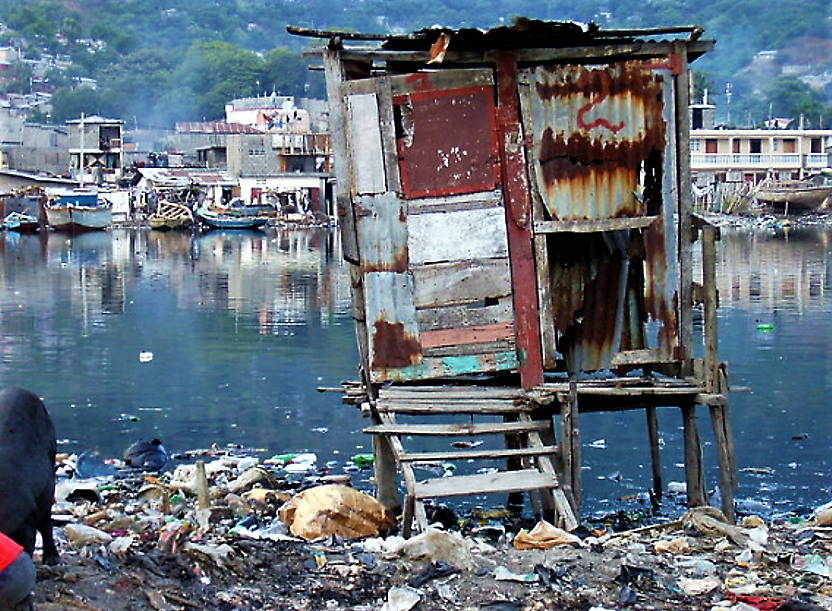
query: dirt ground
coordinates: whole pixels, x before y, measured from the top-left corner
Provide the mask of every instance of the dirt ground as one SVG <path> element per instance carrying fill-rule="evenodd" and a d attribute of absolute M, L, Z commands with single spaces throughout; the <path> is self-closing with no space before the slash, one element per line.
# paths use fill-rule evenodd
<path fill-rule="evenodd" d="M 828 531 L 807 531 L 785 525 L 772 531 L 768 551 L 750 564 L 738 561 L 741 551 L 732 544 L 719 549 L 721 541 L 699 535 L 687 536 L 683 528 L 614 537 L 604 544 L 519 551 L 507 545 L 477 545 L 472 568 L 457 572 L 439 561 L 404 559 L 363 551 L 361 543 L 324 542 L 317 544 L 236 539 L 226 541 L 232 550 L 224 564 L 218 564 L 193 548 L 175 552 L 163 551 L 151 537 L 121 554 L 108 553 L 103 547 L 89 546 L 80 550 L 64 548 L 60 566 L 39 566 L 35 598 L 37 610 L 240 609 L 288 610 L 293 609 L 486 609 L 503 610 L 696 609 L 832 609 L 832 590 L 827 577 L 795 569 L 793 560 L 802 546 L 829 549 Z M 383 606 L 399 587 L 403 593 L 415 591 L 417 606 Z M 655 552 L 654 543 L 681 539 L 689 544 L 685 552 Z"/>
<path fill-rule="evenodd" d="M 38 611 L 71 610 L 229 610 L 356 609 L 392 611 L 417 610 L 574 610 L 651 609 L 803 611 L 832 608 L 832 510 L 813 516 L 792 516 L 767 523 L 751 516 L 739 527 L 724 523 L 716 510 L 689 512 L 679 519 L 617 532 L 612 523 L 584 525 L 569 535 L 551 527 L 535 539 L 537 520 L 498 509 L 436 516 L 447 524 L 447 530 L 430 530 L 404 542 L 394 525 L 386 535 L 344 540 L 333 534 L 310 542 L 290 535 L 279 516 L 279 507 L 301 488 L 317 484 L 314 476 L 289 485 L 279 468 L 229 456 L 205 458 L 220 467 L 208 468 L 209 504 L 208 512 L 197 516 L 198 497 L 177 472 L 153 476 L 71 478 L 60 481 L 53 516 L 62 563 L 45 567 L 36 551 L 37 577 L 33 607 Z M 514 541 L 522 527 L 525 540 L 549 549 L 515 549 Z"/>

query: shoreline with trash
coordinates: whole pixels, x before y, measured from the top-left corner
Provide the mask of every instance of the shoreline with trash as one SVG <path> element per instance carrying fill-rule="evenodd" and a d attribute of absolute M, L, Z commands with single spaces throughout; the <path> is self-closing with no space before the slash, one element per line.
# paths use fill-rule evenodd
<path fill-rule="evenodd" d="M 739 525 L 730 525 L 715 508 L 697 508 L 673 519 L 616 532 L 614 523 L 584 523 L 571 534 L 545 522 L 498 507 L 436 511 L 434 526 L 407 540 L 399 537 L 397 520 L 370 495 L 349 486 L 349 475 L 321 474 L 293 464 L 288 454 L 263 460 L 245 451 L 215 448 L 177 455 L 173 470 L 154 472 L 125 468 L 121 461 L 89 459 L 112 468 L 105 476 L 78 478 L 77 457 L 61 456 L 53 517 L 61 564 L 50 567 L 39 562 L 34 604 L 37 610 L 94 609 L 381 609 L 391 611 L 454 609 L 577 610 L 609 611 L 624 608 L 811 611 L 832 608 L 832 505 L 817 508 L 810 516 L 782 516 L 768 522 L 758 516 L 745 516 Z"/>

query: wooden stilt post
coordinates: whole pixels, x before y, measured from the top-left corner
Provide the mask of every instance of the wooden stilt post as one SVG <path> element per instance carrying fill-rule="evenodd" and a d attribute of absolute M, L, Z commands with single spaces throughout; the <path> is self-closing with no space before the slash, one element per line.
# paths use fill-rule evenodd
<path fill-rule="evenodd" d="M 653 486 L 653 492 L 657 499 L 661 499 L 663 492 L 662 472 L 659 445 L 657 410 L 655 406 L 649 405 L 646 409 L 646 414 L 650 449 Z"/>
<path fill-rule="evenodd" d="M 720 487 L 722 510 L 726 517 L 733 523 L 735 519 L 734 498 L 734 488 L 728 438 L 730 434 L 728 427 L 727 404 L 723 406 L 710 405 L 710 411 L 718 457 L 720 478 Z"/>
<path fill-rule="evenodd" d="M 372 439 L 374 458 L 374 474 L 376 482 L 376 496 L 378 501 L 395 513 L 402 507 L 399 499 L 397 482 L 398 476 L 395 456 L 387 439 L 382 435 L 374 435 Z"/>
<path fill-rule="evenodd" d="M 701 445 L 696 422 L 696 404 L 687 404 L 680 407 L 683 415 L 684 437 L 684 448 L 688 505 L 692 507 L 707 505 L 707 497 L 705 489 L 702 465 Z"/>
<path fill-rule="evenodd" d="M 571 498 L 574 503 L 573 510 L 575 514 L 579 516 L 580 500 L 581 473 L 580 458 L 580 434 L 578 424 L 579 419 L 577 397 L 577 384 L 573 379 L 570 383 L 568 395 L 561 397 L 561 452 L 563 468 L 564 488 L 571 490 Z"/>

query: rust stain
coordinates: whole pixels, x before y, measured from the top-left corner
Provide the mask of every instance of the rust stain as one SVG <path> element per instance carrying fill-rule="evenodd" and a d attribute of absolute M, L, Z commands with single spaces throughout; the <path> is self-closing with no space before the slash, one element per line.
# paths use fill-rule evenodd
<path fill-rule="evenodd" d="M 404 273 L 408 271 L 409 267 L 409 252 L 406 245 L 396 249 L 392 253 L 392 258 L 388 259 L 377 256 L 372 258 L 366 256 L 366 248 L 362 257 L 360 267 L 362 272 L 366 273 L 375 272 L 389 272 Z"/>
<path fill-rule="evenodd" d="M 374 324 L 372 343 L 374 349 L 372 365 L 373 369 L 400 368 L 418 364 L 421 358 L 421 347 L 418 339 L 406 333 L 402 323 L 393 323 L 378 319 Z"/>
<path fill-rule="evenodd" d="M 549 243 L 551 264 L 552 286 L 558 288 L 552 292 L 552 302 L 555 324 L 559 332 L 558 349 L 564 355 L 569 371 L 589 371 L 607 367 L 617 343 L 616 326 L 618 306 L 618 296 L 621 291 L 622 266 L 626 264 L 626 252 L 620 248 L 611 249 L 603 236 L 592 234 L 560 234 Z"/>
<path fill-rule="evenodd" d="M 645 215 L 648 208 L 659 208 L 661 190 L 650 190 L 650 199 L 635 197 L 642 171 L 651 176 L 661 172 L 663 151 L 666 145 L 666 126 L 662 115 L 663 103 L 662 76 L 648 69 L 641 62 L 623 62 L 597 70 L 575 65 L 539 69 L 535 89 L 541 103 L 543 123 L 535 126 L 542 193 L 552 217 L 557 220 L 587 220 Z"/>

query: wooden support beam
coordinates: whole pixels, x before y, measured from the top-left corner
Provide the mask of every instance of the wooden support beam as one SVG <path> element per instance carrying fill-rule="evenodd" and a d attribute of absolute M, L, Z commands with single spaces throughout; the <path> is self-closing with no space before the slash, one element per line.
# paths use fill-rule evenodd
<path fill-rule="evenodd" d="M 647 422 L 648 434 L 650 448 L 653 488 L 656 498 L 661 499 L 663 494 L 663 489 L 661 460 L 659 448 L 659 440 L 657 410 L 655 406 L 647 406 L 645 410 Z"/>
<path fill-rule="evenodd" d="M 522 434 L 534 431 L 539 431 L 548 428 L 548 424 L 543 421 L 534 421 L 530 422 L 514 422 L 473 424 L 469 423 L 461 424 L 410 424 L 388 423 L 374 425 L 364 429 L 364 433 L 382 435 L 462 436 L 490 435 L 501 434 Z"/>
<path fill-rule="evenodd" d="M 704 365 L 705 388 L 707 393 L 715 393 L 718 385 L 718 346 L 717 317 L 718 297 L 716 285 L 716 241 L 718 237 L 718 228 L 708 225 L 703 228 L 703 249 L 702 259 L 704 303 L 704 340 L 705 344 Z"/>
<path fill-rule="evenodd" d="M 497 114 L 498 129 L 500 133 L 501 178 L 504 191 L 512 286 L 514 295 L 515 325 L 520 364 L 519 368 L 522 386 L 528 389 L 543 383 L 542 345 L 539 324 L 536 277 L 532 240 L 532 228 L 533 224 L 522 126 L 520 120 L 517 75 L 517 51 L 498 51 L 496 64 Z"/>
<path fill-rule="evenodd" d="M 581 468 L 580 445 L 579 415 L 577 385 L 576 381 L 571 381 L 568 393 L 560 396 L 561 402 L 561 443 L 563 471 L 563 487 L 572 499 L 574 513 L 579 515 L 581 487 Z"/>
<path fill-rule="evenodd" d="M 696 404 L 689 404 L 681 407 L 684 431 L 684 450 L 688 506 L 693 507 L 707 505 L 707 496 L 704 483 L 704 477 L 703 473 L 701 447 L 696 420 Z"/>

